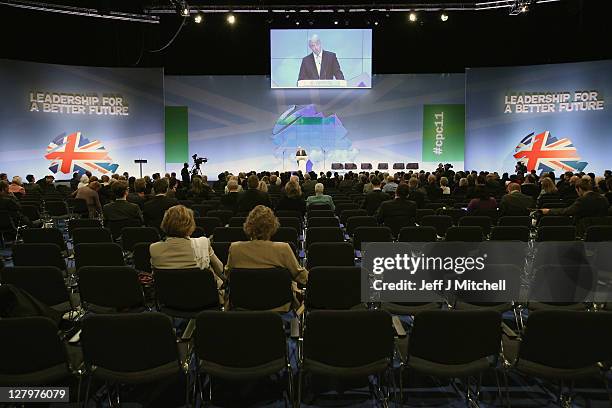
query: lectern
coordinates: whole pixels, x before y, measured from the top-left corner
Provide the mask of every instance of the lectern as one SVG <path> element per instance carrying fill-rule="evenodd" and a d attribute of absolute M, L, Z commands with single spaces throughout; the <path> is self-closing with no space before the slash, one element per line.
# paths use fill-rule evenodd
<path fill-rule="evenodd" d="M 142 178 L 142 165 L 147 163 L 148 161 L 145 159 L 138 159 L 133 161 L 135 162 L 133 163 L 139 164 L 140 168 L 140 178 Z"/>

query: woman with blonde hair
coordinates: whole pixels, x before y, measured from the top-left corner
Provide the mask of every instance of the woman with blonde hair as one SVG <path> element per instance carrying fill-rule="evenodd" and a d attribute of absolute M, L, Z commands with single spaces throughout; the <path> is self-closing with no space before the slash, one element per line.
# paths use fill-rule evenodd
<path fill-rule="evenodd" d="M 8 190 L 9 192 L 14 194 L 17 193 L 21 194 L 22 196 L 26 194 L 25 188 L 23 187 L 21 177 L 19 176 L 14 176 Z"/>
<path fill-rule="evenodd" d="M 560 198 L 557 188 L 555 184 L 551 178 L 547 177 L 542 177 L 540 180 L 541 188 L 540 192 L 537 198 L 537 208 L 541 208 L 543 204 L 545 199 L 552 198 Z"/>
<path fill-rule="evenodd" d="M 218 289 L 222 286 L 224 280 L 223 265 L 214 252 L 208 238 L 204 237 L 196 238 L 189 238 L 196 228 L 193 210 L 182 205 L 176 205 L 166 210 L 160 227 L 166 234 L 166 240 L 150 244 L 151 264 L 154 269 L 193 269 L 197 268 L 214 274 Z"/>
<path fill-rule="evenodd" d="M 226 276 L 231 279 L 231 269 L 236 268 L 256 269 L 277 268 L 284 268 L 289 271 L 294 282 L 294 289 L 298 290 L 296 283 L 306 284 L 308 273 L 306 269 L 299 264 L 292 248 L 288 243 L 271 241 L 272 237 L 279 228 L 279 222 L 270 208 L 262 205 L 257 205 L 250 212 L 243 226 L 249 241 L 234 242 L 230 245 L 226 269 Z M 279 305 L 278 311 L 289 311 L 291 304 Z M 297 306 L 298 302 L 294 301 L 293 307 Z"/>
<path fill-rule="evenodd" d="M 261 181 L 260 179 L 257 189 L 260 191 L 268 193 L 268 184 L 262 179 Z"/>

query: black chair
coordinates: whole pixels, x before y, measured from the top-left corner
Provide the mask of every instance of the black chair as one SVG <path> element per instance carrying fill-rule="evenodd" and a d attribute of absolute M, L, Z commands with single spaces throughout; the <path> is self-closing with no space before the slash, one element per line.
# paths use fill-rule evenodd
<path fill-rule="evenodd" d="M 60 338 L 58 327 L 52 320 L 45 317 L 34 316 L 5 319 L 0 319 L 0 338 L 2 338 L 2 347 L 0 347 L 0 385 L 16 387 L 23 386 L 48 386 L 68 379 L 74 375 L 81 365 L 82 361 L 75 347 L 65 345 Z"/>
<path fill-rule="evenodd" d="M 361 298 L 361 268 L 353 266 L 316 266 L 314 267 L 309 267 L 309 275 L 305 299 L 305 306 L 308 311 L 317 310 L 345 310 L 364 307 Z"/>
<path fill-rule="evenodd" d="M 461 218 L 459 221 L 459 226 L 478 226 L 482 228 L 482 231 L 485 236 L 489 236 L 493 223 L 492 219 L 488 216 L 481 216 L 472 215 Z"/>
<path fill-rule="evenodd" d="M 436 211 L 433 209 L 427 209 L 423 208 L 421 209 L 417 209 L 416 212 L 416 220 L 417 224 L 420 224 L 421 219 L 426 216 L 435 215 L 436 215 Z"/>
<path fill-rule="evenodd" d="M 313 311 L 307 314 L 304 327 L 304 338 L 298 374 L 298 395 L 296 399 L 299 407 L 303 379 L 307 376 L 311 378 L 315 377 L 336 384 L 340 381 L 356 386 L 371 385 L 370 390 L 379 389 L 377 395 L 385 399 L 386 392 L 380 389 L 387 385 L 388 373 L 391 368 L 394 345 L 394 334 L 391 315 L 381 310 L 371 310 L 356 311 L 343 310 L 339 311 Z M 379 378 L 375 385 L 370 383 L 371 375 Z M 346 333 L 351 333 L 351 341 L 346 341 Z M 384 407 L 387 401 L 383 401 Z"/>
<path fill-rule="evenodd" d="M 499 216 L 499 212 L 498 209 L 492 209 L 488 208 L 486 209 L 477 209 L 473 211 L 470 215 L 471 216 L 482 216 L 489 217 L 491 220 L 491 224 L 495 225 L 498 221 Z"/>
<path fill-rule="evenodd" d="M 311 268 L 319 266 L 354 266 L 355 262 L 354 257 L 355 257 L 354 248 L 352 244 L 348 242 L 318 242 L 310 245 L 308 249 L 306 268 L 310 270 Z"/>
<path fill-rule="evenodd" d="M 503 216 L 499 218 L 498 223 L 499 226 L 523 226 L 529 228 L 532 226 L 532 222 L 530 216 Z"/>
<path fill-rule="evenodd" d="M 459 378 L 463 379 L 480 375 L 489 369 L 494 369 L 500 352 L 501 344 L 501 314 L 492 310 L 481 310 L 457 311 L 438 310 L 434 311 L 424 311 L 415 316 L 413 326 L 403 364 L 403 370 L 409 373 L 416 373 L 439 378 Z M 477 406 L 470 392 L 466 391 L 466 399 L 473 405 Z M 453 347 L 448 347 L 448 339 L 453 339 Z"/>
<path fill-rule="evenodd" d="M 302 223 L 301 218 L 291 217 L 277 217 L 280 225 L 282 227 L 290 227 L 295 229 L 298 233 L 299 234 L 301 234 L 302 230 Z"/>
<path fill-rule="evenodd" d="M 122 233 L 123 229 L 130 227 L 142 227 L 143 223 L 137 219 L 125 219 L 127 220 L 107 221 L 105 223 L 105 227 L 109 228 L 114 240 L 117 240 L 122 237 Z"/>
<path fill-rule="evenodd" d="M 150 251 L 150 247 L 151 243 L 147 242 L 140 242 L 135 244 L 132 250 L 133 252 L 133 259 L 134 267 L 137 271 L 150 273 L 152 272 Z"/>
<path fill-rule="evenodd" d="M 190 318 L 194 318 L 200 311 L 220 308 L 219 299 L 219 294 L 215 278 L 212 271 L 196 269 L 154 269 L 154 275 L 157 309 L 161 312 L 173 317 Z"/>
<path fill-rule="evenodd" d="M 99 219 L 79 218 L 73 218 L 68 221 L 68 228 L 69 236 L 72 237 L 72 231 L 77 228 L 101 228 L 102 224 Z"/>
<path fill-rule="evenodd" d="M 542 217 L 541 217 L 538 223 L 538 227 L 551 226 L 570 226 L 574 224 L 571 218 L 566 216 L 557 216 L 547 215 Z"/>
<path fill-rule="evenodd" d="M 275 215 L 278 217 L 289 217 L 301 219 L 303 218 L 303 216 L 300 211 L 292 210 L 275 210 Z"/>
<path fill-rule="evenodd" d="M 612 225 L 594 225 L 587 227 L 585 235 L 584 240 L 588 242 L 601 242 L 612 241 Z"/>
<path fill-rule="evenodd" d="M 196 327 L 194 345 L 197 369 L 197 383 L 202 392 L 203 386 L 202 376 L 209 376 L 207 396 L 213 401 L 212 390 L 212 382 L 216 379 L 231 381 L 235 384 L 237 380 L 243 383 L 271 376 L 282 372 L 284 376 L 283 380 L 286 384 L 287 394 L 287 400 L 292 402 L 292 370 L 289 360 L 283 322 L 278 314 L 271 312 L 229 312 L 229 313 L 206 311 L 199 314 L 196 319 Z M 245 334 L 249 332 L 248 347 L 239 347 L 235 341 Z"/>
<path fill-rule="evenodd" d="M 89 211 L 86 200 L 81 198 L 67 198 L 66 203 L 71 214 L 75 214 L 81 217 L 86 217 L 89 215 Z"/>
<path fill-rule="evenodd" d="M 295 251 L 298 247 L 298 232 L 294 228 L 288 227 L 279 227 L 275 234 L 271 237 L 271 241 L 280 242 L 285 242 L 290 244 Z"/>
<path fill-rule="evenodd" d="M 572 241 L 576 239 L 576 226 L 542 226 L 538 227 L 536 241 Z"/>
<path fill-rule="evenodd" d="M 349 210 L 343 210 L 340 214 L 340 220 L 341 224 L 346 225 L 348 218 L 356 216 L 367 216 L 367 211 L 364 209 L 351 209 Z"/>
<path fill-rule="evenodd" d="M 347 219 L 345 225 L 347 233 L 352 236 L 354 232 L 357 227 L 377 227 L 378 223 L 375 217 L 371 216 L 354 216 Z"/>
<path fill-rule="evenodd" d="M 363 249 L 361 247 L 362 242 L 392 242 L 393 239 L 391 229 L 388 227 L 379 227 L 359 226 L 354 230 L 353 243 L 355 249 L 359 250 Z"/>
<path fill-rule="evenodd" d="M 535 271 L 535 277 L 530 285 L 527 306 L 529 310 L 555 309 L 578 310 L 586 310 L 587 304 L 593 301 L 594 297 L 594 293 L 597 288 L 597 275 L 595 270 L 589 264 L 550 264 L 538 266 Z"/>
<path fill-rule="evenodd" d="M 126 227 L 122 229 L 121 238 L 121 242 L 123 250 L 126 251 L 131 252 L 135 244 L 139 242 L 147 242 L 151 243 L 159 241 L 160 239 L 157 229 L 152 227 Z"/>
<path fill-rule="evenodd" d="M 282 308 L 293 301 L 292 284 L 292 279 L 288 270 L 281 268 L 253 269 L 234 268 L 230 270 L 229 279 L 229 298 L 232 309 L 253 310 L 270 310 Z"/>
<path fill-rule="evenodd" d="M 405 227 L 410 227 L 415 226 L 415 218 L 410 216 L 396 216 L 392 217 L 386 217 L 383 222 L 383 225 L 391 229 L 393 237 L 397 237 L 399 234 L 401 229 Z"/>
<path fill-rule="evenodd" d="M 210 217 L 216 217 L 220 219 L 222 223 L 222 225 L 227 225 L 229 221 L 234 215 L 234 213 L 230 210 L 212 210 L 207 212 L 206 212 L 205 216 Z"/>
<path fill-rule="evenodd" d="M 343 203 L 338 200 L 334 199 L 335 206 L 335 210 L 334 210 L 336 215 L 339 216 L 341 215 L 343 211 L 359 209 L 358 205 L 354 203 L 350 202 Z"/>
<path fill-rule="evenodd" d="M 229 253 L 229 249 L 231 245 L 231 242 L 227 242 L 213 241 L 215 242 L 211 242 L 211 244 L 213 251 L 220 261 L 225 265 L 227 264 L 227 261 Z"/>
<path fill-rule="evenodd" d="M 585 265 L 590 264 L 590 260 L 587 257 L 587 253 L 585 243 L 582 241 L 550 241 L 546 242 L 537 243 L 535 247 L 535 256 L 533 260 L 533 268 L 538 268 L 545 265 L 552 265 L 556 264 L 561 265 Z"/>
<path fill-rule="evenodd" d="M 74 246 L 81 243 L 90 243 L 109 242 L 113 242 L 112 236 L 110 230 L 105 228 L 97 227 L 99 228 L 93 228 L 78 228 L 74 229 L 72 233 Z"/>
<path fill-rule="evenodd" d="M 242 227 L 245 222 L 247 217 L 237 217 L 235 216 L 229 219 L 228 226 L 231 227 Z"/>
<path fill-rule="evenodd" d="M 436 230 L 436 234 L 441 237 L 445 236 L 447 229 L 453 226 L 453 221 L 451 217 L 446 215 L 428 215 L 422 217 L 418 222 L 420 226 L 433 226 Z"/>
<path fill-rule="evenodd" d="M 61 270 L 53 266 L 37 266 L 33 267 L 25 266 L 16 266 L 14 267 L 6 267 L 1 274 L 1 280 L 2 284 L 12 284 L 24 290 L 38 300 L 58 311 L 64 313 L 74 309 L 78 303 L 77 299 L 72 299 L 65 284 L 63 275 Z"/>
<path fill-rule="evenodd" d="M 224 225 L 221 219 L 217 217 L 208 216 L 206 217 L 196 217 L 195 220 L 196 226 L 200 227 L 204 230 L 205 236 L 210 237 L 213 233 L 215 229 Z M 242 225 L 239 226 L 242 227 Z"/>
<path fill-rule="evenodd" d="M 503 226 L 495 226 L 491 228 L 491 232 L 490 239 L 493 241 L 519 241 L 526 242 L 529 240 L 530 234 L 529 228 L 525 226 L 514 225 L 505 225 Z"/>
<path fill-rule="evenodd" d="M 442 208 L 438 210 L 438 215 L 447 215 L 451 217 L 454 225 L 458 225 L 459 221 L 462 217 L 467 216 L 467 211 L 461 208 Z"/>
<path fill-rule="evenodd" d="M 249 240 L 247 236 L 242 227 L 219 227 L 214 230 L 212 238 L 213 241 L 226 242 L 247 241 Z"/>
<path fill-rule="evenodd" d="M 194 230 L 190 236 L 190 238 L 194 238 L 205 237 L 206 235 L 206 234 L 203 228 L 198 226 L 197 225 L 194 229 Z"/>
<path fill-rule="evenodd" d="M 313 227 L 307 229 L 306 234 L 306 240 L 305 245 L 307 250 L 311 243 L 318 242 L 344 242 L 344 236 L 341 229 L 338 227 Z"/>
<path fill-rule="evenodd" d="M 431 226 L 417 226 L 413 227 L 405 227 L 400 230 L 398 237 L 398 242 L 435 242 L 437 239 L 437 232 L 435 227 Z"/>
<path fill-rule="evenodd" d="M 63 233 L 59 229 L 55 228 L 31 228 L 22 230 L 22 236 L 24 243 L 28 244 L 39 243 L 49 243 L 56 244 L 63 252 L 67 251 L 67 247 L 64 238 Z"/>
<path fill-rule="evenodd" d="M 85 266 L 78 269 L 80 299 L 83 307 L 87 310 L 99 313 L 115 313 L 123 311 L 138 310 L 142 310 L 144 305 L 144 294 L 138 278 L 137 272 L 133 268 L 125 266 Z"/>
<path fill-rule="evenodd" d="M 12 247 L 13 262 L 15 266 L 52 266 L 56 267 L 62 271 L 67 271 L 66 264 L 59 246 L 55 244 L 45 243 L 36 243 L 34 244 L 17 244 Z"/>
<path fill-rule="evenodd" d="M 479 226 L 453 226 L 447 229 L 445 240 L 448 241 L 478 242 L 481 242 L 483 239 L 483 229 Z"/>
<path fill-rule="evenodd" d="M 45 197 L 45 209 L 50 216 L 55 220 L 65 219 L 69 218 L 68 208 L 65 202 L 59 201 L 49 200 L 48 197 Z"/>
<path fill-rule="evenodd" d="M 85 243 L 81 244 L 75 245 L 75 266 L 77 273 L 82 266 L 124 266 L 125 263 L 121 247 L 115 243 Z"/>
<path fill-rule="evenodd" d="M 425 209 L 439 210 L 445 207 L 446 205 L 445 203 L 441 202 L 428 202 L 430 203 L 425 203 Z"/>
<path fill-rule="evenodd" d="M 329 210 L 329 206 L 325 205 L 328 209 L 321 209 L 313 206 L 309 207 L 307 214 L 307 218 L 309 219 L 313 217 L 333 217 L 335 216 L 334 212 L 330 209 Z"/>
<path fill-rule="evenodd" d="M 41 219 L 40 218 L 39 206 L 31 205 L 21 205 L 21 214 L 26 217 L 31 221 L 34 222 Z"/>
<path fill-rule="evenodd" d="M 514 361 L 513 368 L 526 375 L 551 381 L 570 382 L 570 394 L 565 396 L 562 385 L 559 391 L 559 403 L 563 406 L 572 406 L 572 388 L 576 380 L 601 377 L 609 396 L 611 402 L 612 400 L 607 383 L 606 373 L 609 369 L 609 364 L 612 359 L 612 313 L 596 313 L 579 311 L 543 310 L 530 313 L 516 356 L 506 351 L 508 361 Z M 514 350 L 511 346 L 504 350 Z"/>
<path fill-rule="evenodd" d="M 171 321 L 167 316 L 159 313 L 133 313 L 125 314 L 88 315 L 82 322 L 81 342 L 85 362 L 89 376 L 88 391 L 92 379 L 105 382 L 109 390 L 121 383 L 131 385 L 150 383 L 157 383 L 172 378 L 180 378 L 182 374 L 181 365 L 182 361 Z M 87 391 L 84 404 L 88 405 L 89 393 Z M 121 392 L 116 389 L 117 400 Z"/>
<path fill-rule="evenodd" d="M 308 219 L 308 227 L 339 227 L 340 223 L 338 219 L 334 217 L 313 217 Z"/>

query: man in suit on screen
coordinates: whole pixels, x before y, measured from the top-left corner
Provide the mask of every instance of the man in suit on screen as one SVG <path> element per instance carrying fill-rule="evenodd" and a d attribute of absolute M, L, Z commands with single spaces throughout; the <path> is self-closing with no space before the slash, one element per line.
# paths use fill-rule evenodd
<path fill-rule="evenodd" d="M 345 80 L 335 53 L 323 50 L 319 37 L 315 34 L 309 39 L 309 47 L 313 52 L 302 59 L 298 80 L 333 80 L 331 79 L 341 80 Z"/>

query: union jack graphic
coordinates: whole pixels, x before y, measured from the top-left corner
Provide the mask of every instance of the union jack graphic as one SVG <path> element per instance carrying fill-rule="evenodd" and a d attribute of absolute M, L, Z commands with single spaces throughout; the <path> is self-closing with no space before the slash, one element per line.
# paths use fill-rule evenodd
<path fill-rule="evenodd" d="M 81 135 L 81 131 L 66 135 L 66 133 L 62 134 L 53 140 L 47 147 L 47 153 L 44 157 L 52 162 L 49 168 L 54 174 L 60 172 L 65 174 L 69 174 L 74 172 L 85 173 L 87 170 L 101 173 L 116 172 L 119 165 L 113 163 L 106 149 L 99 140 L 90 141 Z"/>
<path fill-rule="evenodd" d="M 528 135 L 516 146 L 515 151 L 514 158 L 524 163 L 529 171 L 536 169 L 542 172 L 553 171 L 562 171 L 581 172 L 589 164 L 580 160 L 578 153 L 571 140 L 567 138 L 557 139 L 550 135 L 550 131 L 545 131 L 534 136 L 534 132 Z"/>

